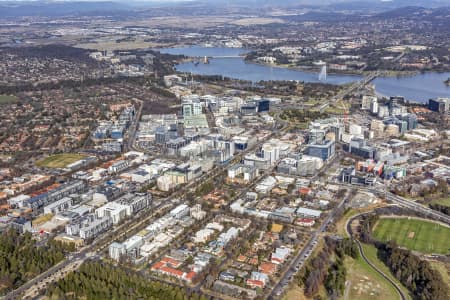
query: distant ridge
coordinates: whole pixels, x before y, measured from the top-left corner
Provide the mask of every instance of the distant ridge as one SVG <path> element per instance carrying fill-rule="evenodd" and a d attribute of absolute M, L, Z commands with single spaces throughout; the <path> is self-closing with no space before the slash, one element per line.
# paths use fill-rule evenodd
<path fill-rule="evenodd" d="M 110 12 L 125 11 L 130 9 L 130 7 L 121 3 L 109 1 L 78 1 L 46 2 L 38 1 L 24 2 L 20 1 L 14 2 L 0 2 L 0 17 L 11 17 L 34 16 L 62 16 L 69 15 L 88 14 L 95 12 L 101 12 L 105 13 Z"/>

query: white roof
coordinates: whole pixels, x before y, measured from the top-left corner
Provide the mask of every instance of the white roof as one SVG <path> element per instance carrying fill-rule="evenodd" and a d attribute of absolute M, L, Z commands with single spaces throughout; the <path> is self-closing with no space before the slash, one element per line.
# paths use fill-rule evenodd
<path fill-rule="evenodd" d="M 178 206 L 172 210 L 170 212 L 171 215 L 176 215 L 189 208 L 188 205 L 184 204 L 182 204 Z"/>
<path fill-rule="evenodd" d="M 316 217 L 320 217 L 320 216 L 322 212 L 318 210 L 311 209 L 302 207 L 299 207 L 297 210 L 297 214 L 306 215 Z"/>
<path fill-rule="evenodd" d="M 22 202 L 26 200 L 30 199 L 30 196 L 24 194 L 20 194 L 22 195 L 19 195 L 15 197 L 10 198 L 8 201 L 9 203 L 13 203 Z"/>

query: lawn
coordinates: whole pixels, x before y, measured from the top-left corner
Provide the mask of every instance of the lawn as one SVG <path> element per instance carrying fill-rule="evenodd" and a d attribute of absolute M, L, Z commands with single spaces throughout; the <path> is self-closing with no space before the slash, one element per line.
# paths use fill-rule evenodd
<path fill-rule="evenodd" d="M 429 261 L 433 269 L 437 270 L 441 275 L 444 280 L 444 282 L 446 282 L 449 289 L 450 289 L 450 262 L 434 261 Z M 449 298 L 450 300 L 450 296 L 449 294 Z"/>
<path fill-rule="evenodd" d="M 450 197 L 446 197 L 448 198 L 444 198 L 433 200 L 432 203 L 435 204 L 439 204 L 441 205 L 450 207 Z"/>
<path fill-rule="evenodd" d="M 291 284 L 288 289 L 285 296 L 284 295 L 283 300 L 307 300 L 308 298 L 304 296 L 303 289 L 301 288 L 296 284 Z"/>
<path fill-rule="evenodd" d="M 336 224 L 336 228 L 337 234 L 348 237 L 348 233 L 345 227 L 347 220 L 354 216 L 354 215 L 358 214 L 358 211 L 353 209 L 349 209 L 351 210 L 346 211 L 343 217 L 342 217 L 338 220 Z"/>
<path fill-rule="evenodd" d="M 399 298 L 398 294 L 392 285 L 378 273 L 360 257 L 355 260 L 346 257 L 345 264 L 347 271 L 347 283 L 346 290 L 344 294 L 343 300 L 357 299 L 378 300 L 396 300 Z"/>
<path fill-rule="evenodd" d="M 391 272 L 388 266 L 387 266 L 378 258 L 377 253 L 377 249 L 372 245 L 361 243 L 365 255 L 367 259 L 387 276 L 398 285 L 403 292 L 408 298 L 408 299 L 412 299 L 409 295 L 410 293 L 407 288 L 402 285 L 399 280 L 395 278 L 395 277 Z M 394 291 L 395 293 L 395 288 L 391 287 Z"/>
<path fill-rule="evenodd" d="M 40 167 L 53 168 L 64 168 L 68 165 L 86 157 L 87 156 L 79 154 L 71 153 L 66 153 L 62 154 L 58 154 L 52 155 L 41 160 L 36 163 L 36 165 Z"/>
<path fill-rule="evenodd" d="M 411 219 L 400 219 L 382 218 L 377 223 L 374 229 L 373 235 L 377 239 L 384 242 L 391 240 L 395 240 L 397 244 L 406 248 L 424 253 L 450 254 L 450 228 L 439 224 L 423 220 Z"/>
<path fill-rule="evenodd" d="M 14 96 L 10 95 L 0 95 L 0 105 L 7 104 L 15 103 L 18 102 L 18 98 Z"/>

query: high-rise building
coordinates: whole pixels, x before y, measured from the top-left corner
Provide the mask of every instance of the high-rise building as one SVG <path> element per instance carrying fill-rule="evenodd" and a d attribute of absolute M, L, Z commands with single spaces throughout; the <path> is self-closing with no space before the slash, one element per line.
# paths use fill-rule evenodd
<path fill-rule="evenodd" d="M 361 109 L 365 110 L 369 110 L 371 108 L 371 104 L 375 102 L 377 102 L 377 97 L 373 96 L 364 95 L 362 98 L 361 105 Z"/>
<path fill-rule="evenodd" d="M 280 148 L 274 145 L 270 144 L 264 144 L 262 148 L 262 155 L 264 158 L 264 159 L 268 160 L 271 165 L 273 165 L 280 157 Z"/>
<path fill-rule="evenodd" d="M 371 103 L 370 110 L 372 114 L 378 114 L 378 109 L 379 105 L 377 101 L 375 101 Z"/>
<path fill-rule="evenodd" d="M 388 104 L 389 109 L 392 110 L 393 107 L 398 106 L 401 104 L 403 104 L 405 102 L 405 98 L 400 96 L 391 96 L 389 101 Z"/>
<path fill-rule="evenodd" d="M 321 143 L 325 140 L 326 132 L 325 130 L 319 129 L 310 129 L 308 135 L 308 141 L 310 144 Z"/>
<path fill-rule="evenodd" d="M 183 116 L 184 118 L 199 115 L 202 113 L 202 106 L 200 101 L 200 97 L 197 95 L 189 95 L 191 96 L 186 96 L 182 98 L 182 110 Z"/>
<path fill-rule="evenodd" d="M 335 153 L 335 142 L 333 141 L 326 140 L 322 143 L 318 143 L 310 144 L 307 146 L 306 153 L 310 156 L 318 157 L 325 161 L 332 157 Z"/>
<path fill-rule="evenodd" d="M 381 118 L 388 117 L 389 115 L 389 107 L 384 105 L 378 107 L 378 117 Z"/>
<path fill-rule="evenodd" d="M 429 99 L 428 108 L 434 112 L 445 113 L 449 112 L 450 104 L 450 98 L 439 98 L 435 99 Z"/>
<path fill-rule="evenodd" d="M 202 113 L 202 107 L 200 103 L 198 102 L 192 102 L 188 103 L 183 103 L 183 117 L 190 117 L 196 115 L 198 115 Z"/>
<path fill-rule="evenodd" d="M 350 142 L 348 146 L 348 150 L 351 154 L 362 157 L 368 159 L 373 159 L 375 155 L 375 148 L 367 145 L 367 141 L 363 139 L 357 138 L 353 138 Z"/>
<path fill-rule="evenodd" d="M 415 114 L 408 114 L 403 116 L 402 115 L 402 120 L 407 122 L 408 126 L 408 130 L 416 129 L 417 127 L 418 122 L 417 117 Z"/>

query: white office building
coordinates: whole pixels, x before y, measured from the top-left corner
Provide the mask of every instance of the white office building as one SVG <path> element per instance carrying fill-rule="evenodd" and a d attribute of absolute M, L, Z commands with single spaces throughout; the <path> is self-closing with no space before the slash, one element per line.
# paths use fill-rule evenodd
<path fill-rule="evenodd" d="M 55 215 L 56 214 L 64 211 L 70 209 L 68 208 L 72 207 L 73 201 L 73 199 L 69 197 L 64 197 L 62 199 L 50 204 L 46 206 L 44 206 L 44 214 L 51 214 Z"/>
<path fill-rule="evenodd" d="M 131 210 L 129 206 L 124 205 L 114 202 L 110 202 L 102 206 L 95 210 L 95 214 L 96 214 L 98 218 L 110 217 L 112 221 L 113 224 L 117 224 L 122 220 L 128 215 L 131 215 Z"/>

